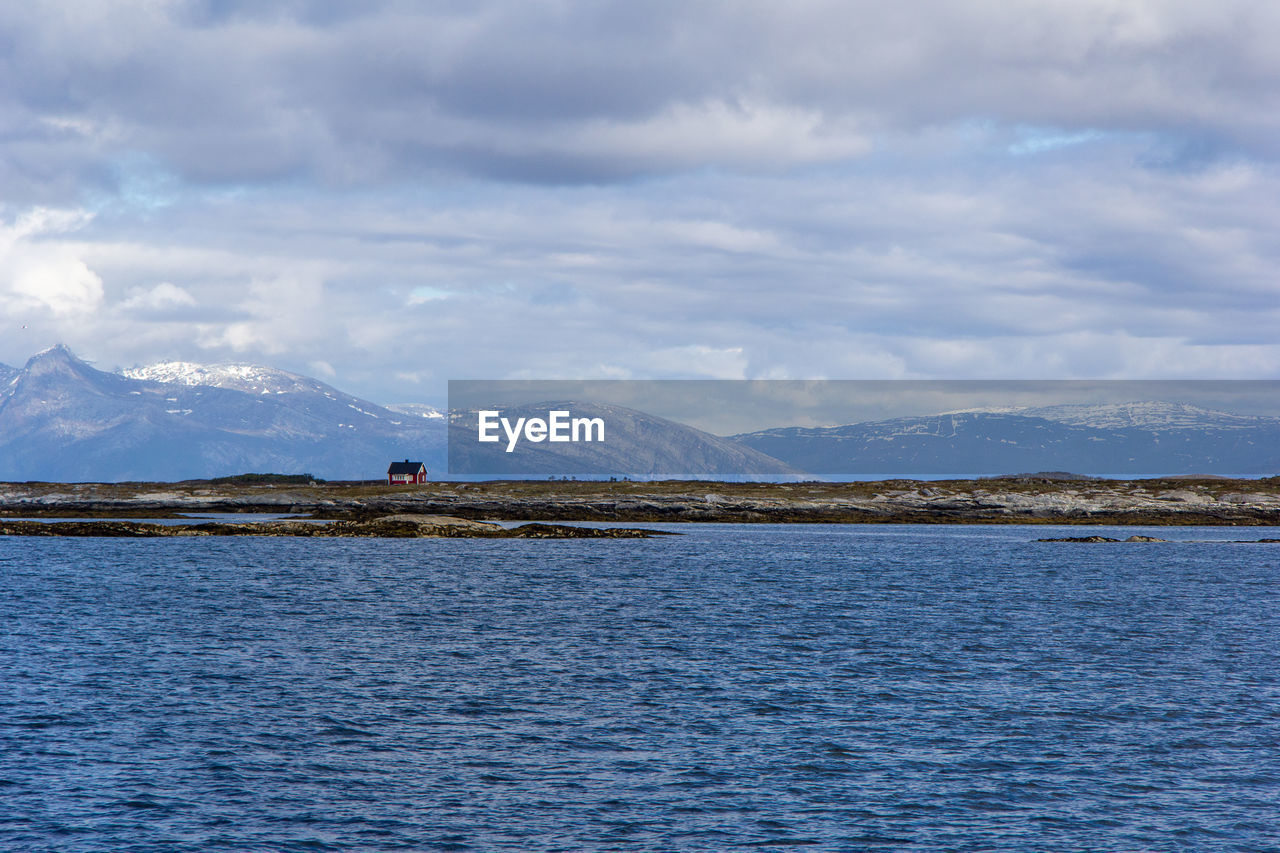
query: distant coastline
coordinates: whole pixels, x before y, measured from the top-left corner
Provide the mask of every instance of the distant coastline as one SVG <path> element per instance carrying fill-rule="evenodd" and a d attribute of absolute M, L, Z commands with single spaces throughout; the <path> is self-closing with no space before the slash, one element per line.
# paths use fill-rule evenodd
<path fill-rule="evenodd" d="M 175 518 L 194 512 L 290 512 L 323 519 L 365 523 L 394 514 L 445 516 L 478 521 L 611 522 L 833 523 L 1197 525 L 1252 526 L 1280 525 L 1280 478 L 1241 480 L 1216 477 L 1132 480 L 1060 479 L 1048 476 L 939 481 L 893 480 L 841 483 L 746 483 L 703 481 L 520 481 L 438 482 L 409 487 L 353 482 L 198 480 L 175 483 L 0 483 L 0 521 L 27 518 Z"/>

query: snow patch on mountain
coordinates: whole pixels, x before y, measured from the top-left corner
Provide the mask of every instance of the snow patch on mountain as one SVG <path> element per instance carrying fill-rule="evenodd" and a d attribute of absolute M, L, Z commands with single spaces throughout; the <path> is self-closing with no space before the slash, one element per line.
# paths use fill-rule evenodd
<path fill-rule="evenodd" d="M 431 419 L 444 419 L 444 414 L 436 408 L 426 404 L 409 403 L 388 404 L 383 408 L 402 414 Z"/>
<path fill-rule="evenodd" d="M 1074 405 L 1070 404 L 1022 409 L 1019 414 L 1030 417 L 1038 417 L 1072 425 L 1106 429 L 1123 429 L 1136 428 L 1152 430 L 1214 429 L 1242 429 L 1255 427 L 1276 420 L 1271 418 L 1243 415 L 1208 409 L 1188 404 L 1159 401 L 1143 401 L 1112 404 L 1090 405 Z"/>
<path fill-rule="evenodd" d="M 938 413 L 940 416 L 955 415 L 980 414 L 1024 414 L 1028 407 L 1021 406 L 994 406 L 990 407 L 979 407 L 951 410 Z"/>
<path fill-rule="evenodd" d="M 1204 408 L 1189 404 L 1163 401 L 1135 401 L 1110 404 L 1063 404 L 1037 407 L 1015 406 L 1002 406 L 971 408 L 940 413 L 941 415 L 990 414 L 1006 414 L 1032 418 L 1039 418 L 1069 425 L 1102 429 L 1126 429 L 1171 430 L 1194 429 L 1246 429 L 1273 422 L 1277 419 L 1237 414 Z"/>
<path fill-rule="evenodd" d="M 247 364 L 219 364 L 209 365 L 180 361 L 172 361 L 121 370 L 122 375 L 133 379 L 190 386 L 208 386 L 259 394 L 283 394 L 315 390 L 323 384 L 307 377 L 272 368 Z"/>

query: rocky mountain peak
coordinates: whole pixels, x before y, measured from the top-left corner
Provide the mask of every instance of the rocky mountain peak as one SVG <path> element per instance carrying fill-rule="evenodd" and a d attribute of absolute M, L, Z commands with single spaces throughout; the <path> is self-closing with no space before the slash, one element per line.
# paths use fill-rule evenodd
<path fill-rule="evenodd" d="M 40 379 L 48 377 L 60 377 L 85 379 L 98 372 L 95 368 L 75 355 L 68 347 L 60 343 L 32 356 L 17 374 L 21 379 Z"/>
<path fill-rule="evenodd" d="M 59 343 L 31 356 L 25 365 L 25 369 L 31 369 L 39 365 L 75 363 L 83 363 L 65 344 Z"/>

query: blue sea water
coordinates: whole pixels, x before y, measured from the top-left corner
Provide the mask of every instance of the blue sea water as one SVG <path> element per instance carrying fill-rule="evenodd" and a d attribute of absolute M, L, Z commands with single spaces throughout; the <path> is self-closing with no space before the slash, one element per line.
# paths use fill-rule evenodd
<path fill-rule="evenodd" d="M 0 539 L 0 849 L 18 851 L 734 850 L 1257 851 L 1280 849 L 1280 546 L 1211 541 L 1137 545 L 1037 544 L 1037 536 L 1082 534 L 1082 528 L 680 525 L 683 536 L 650 540 Z M 1165 528 L 1149 533 L 1188 540 L 1256 538 L 1275 531 Z"/>

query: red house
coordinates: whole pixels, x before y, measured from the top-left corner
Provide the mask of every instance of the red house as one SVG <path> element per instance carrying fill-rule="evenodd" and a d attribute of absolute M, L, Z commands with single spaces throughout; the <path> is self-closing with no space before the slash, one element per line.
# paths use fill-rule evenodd
<path fill-rule="evenodd" d="M 404 484 L 421 484 L 426 482 L 427 470 L 421 461 L 411 461 L 407 459 L 402 462 L 391 462 L 387 473 L 389 485 Z"/>

